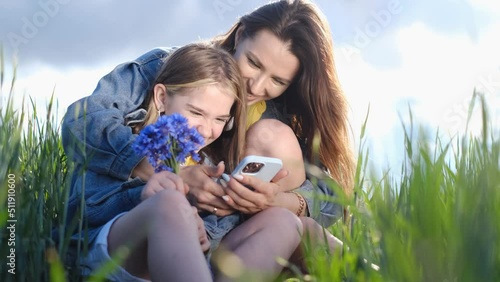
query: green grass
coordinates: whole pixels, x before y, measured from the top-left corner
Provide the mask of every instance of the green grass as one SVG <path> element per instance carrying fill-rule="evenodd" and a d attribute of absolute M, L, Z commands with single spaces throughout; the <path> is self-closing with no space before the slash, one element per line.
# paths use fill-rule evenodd
<path fill-rule="evenodd" d="M 500 142 L 498 129 L 491 128 L 486 103 L 481 95 L 475 93 L 473 101 L 479 100 L 483 116 L 483 128 L 480 136 L 467 134 L 444 145 L 439 137 L 431 140 L 423 129 L 414 130 L 412 121 L 405 130 L 404 141 L 406 157 L 397 173 L 386 172 L 383 177 L 368 177 L 364 161 L 368 156 L 368 151 L 361 147 L 359 156 L 356 193 L 357 205 L 344 199 L 339 201 L 351 206 L 354 221 L 350 230 L 345 225 L 340 223 L 332 227 L 332 232 L 341 238 L 349 248 L 345 248 L 340 260 L 330 260 L 314 252 L 313 275 L 320 281 L 340 280 L 349 281 L 500 281 L 500 183 Z M 376 271 L 359 262 L 363 257 L 379 266 L 380 270 Z M 418 132 L 414 137 L 411 132 Z"/>
<path fill-rule="evenodd" d="M 3 263 L 0 267 L 1 281 L 64 281 L 68 279 L 74 280 L 72 275 L 65 277 L 60 257 L 66 253 L 68 246 L 63 242 L 57 246 L 51 239 L 51 232 L 53 227 L 64 226 L 65 206 L 68 191 L 68 169 L 66 159 L 62 147 L 58 125 L 59 121 L 55 119 L 53 112 L 54 103 L 52 98 L 47 107 L 47 116 L 43 117 L 38 116 L 36 105 L 31 101 L 27 102 L 23 101 L 21 109 L 15 109 L 14 104 L 14 94 L 12 90 L 16 79 L 14 74 L 12 79 L 9 94 L 5 98 L 1 92 L 0 97 L 3 101 L 0 111 L 0 154 L 2 159 L 0 165 L 0 213 L 2 217 L 0 227 L 10 223 L 5 221 L 9 215 L 16 220 L 15 225 L 15 276 L 8 272 L 9 266 Z M 2 228 L 0 235 L 0 253 L 3 261 L 10 253 L 7 239 L 10 235 L 10 231 Z M 7 183 L 10 178 L 14 180 L 15 192 L 10 198 L 15 200 L 14 212 L 8 213 Z M 2 79 L 5 71 L 2 64 Z M 4 89 L 3 79 L 0 89 Z"/>
<path fill-rule="evenodd" d="M 403 125 L 405 134 L 401 138 L 404 143 L 406 157 L 397 171 L 386 171 L 382 177 L 370 173 L 369 155 L 364 134 L 367 122 L 362 126 L 356 178 L 356 199 L 339 198 L 334 200 L 349 206 L 352 219 L 336 224 L 329 229 L 346 243 L 342 249 L 332 254 L 323 249 L 310 250 L 307 254 L 310 274 L 305 275 L 296 270 L 288 281 L 500 281 L 500 143 L 498 130 L 490 126 L 486 102 L 476 93 L 474 101 L 479 100 L 484 120 L 482 133 L 479 137 L 468 133 L 457 137 L 449 143 L 443 143 L 440 138 L 430 139 L 423 129 L 412 123 Z M 2 262 L 9 261 L 10 250 L 9 241 L 10 231 L 8 193 L 10 184 L 15 186 L 15 275 L 10 274 L 7 263 L 0 264 L 0 281 L 79 281 L 75 269 L 63 267 L 62 260 L 69 248 L 65 226 L 65 204 L 68 197 L 68 173 L 71 169 L 62 148 L 59 127 L 60 121 L 55 118 L 52 99 L 47 105 L 47 116 L 40 116 L 33 101 L 23 101 L 21 110 L 14 106 L 15 67 L 8 86 L 4 80 L 5 68 L 0 57 L 0 89 L 10 89 L 0 93 L 0 223 L 0 256 Z M 66 239 L 56 245 L 51 238 L 52 227 L 60 227 L 60 236 Z M 362 260 L 378 265 L 379 269 L 375 270 Z M 15 179 L 15 184 L 9 183 L 9 179 Z"/>

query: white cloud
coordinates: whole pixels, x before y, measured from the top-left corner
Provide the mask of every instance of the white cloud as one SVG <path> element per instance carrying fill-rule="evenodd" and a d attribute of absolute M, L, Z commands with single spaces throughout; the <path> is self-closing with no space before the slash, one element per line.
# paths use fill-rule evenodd
<path fill-rule="evenodd" d="M 500 3 L 496 0 L 467 0 L 474 8 L 482 10 L 487 12 L 491 14 L 500 14 Z"/>
<path fill-rule="evenodd" d="M 337 49 L 337 62 L 340 79 L 352 107 L 352 124 L 357 139 L 362 122 L 366 114 L 367 104 L 371 106 L 367 133 L 371 148 L 372 162 L 379 167 L 399 165 L 402 151 L 398 151 L 397 145 L 402 146 L 402 136 L 395 136 L 395 129 L 401 128 L 398 112 L 404 117 L 408 116 L 407 102 L 411 102 L 412 111 L 417 124 L 430 126 L 433 133 L 438 127 L 441 132 L 452 135 L 463 133 L 466 124 L 467 110 L 474 86 L 486 92 L 489 106 L 494 107 L 494 111 L 500 111 L 500 58 L 498 52 L 500 45 L 493 34 L 500 34 L 500 25 L 494 25 L 479 33 L 478 42 L 473 42 L 465 35 L 446 36 L 433 30 L 420 22 L 398 30 L 394 35 L 401 64 L 397 69 L 379 69 L 363 60 L 360 55 L 341 48 Z M 477 133 L 480 131 L 480 111 L 476 110 L 471 123 L 473 131 Z M 496 124 L 500 124 L 498 115 L 491 118 Z"/>
<path fill-rule="evenodd" d="M 421 24 L 417 24 L 401 31 L 398 37 L 398 44 L 403 56 L 403 65 L 401 69 L 408 84 L 405 95 L 412 96 L 416 100 L 415 113 L 421 120 L 452 135 L 464 132 L 466 123 L 468 105 L 475 87 L 481 90 L 488 86 L 489 95 L 487 97 L 491 106 L 500 105 L 497 101 L 500 85 L 490 85 L 492 75 L 493 80 L 500 84 L 500 58 L 497 50 L 500 50 L 500 44 L 492 41 L 491 34 L 500 31 L 499 26 L 494 26 L 485 32 L 479 34 L 479 39 L 477 43 L 472 43 L 467 36 L 445 36 L 433 32 Z M 474 131 L 478 131 L 479 120 L 476 114 L 472 123 Z"/>
<path fill-rule="evenodd" d="M 19 106 L 21 103 L 20 95 L 24 95 L 27 102 L 31 96 L 37 105 L 37 116 L 44 117 L 46 113 L 46 107 L 50 100 L 50 96 L 54 93 L 54 97 L 58 104 L 58 119 L 60 120 L 64 114 L 68 106 L 73 102 L 83 97 L 90 95 L 95 88 L 99 79 L 111 70 L 114 66 L 107 66 L 91 69 L 76 69 L 63 72 L 52 68 L 40 66 L 37 71 L 26 76 L 18 78 L 15 83 L 16 102 Z"/>

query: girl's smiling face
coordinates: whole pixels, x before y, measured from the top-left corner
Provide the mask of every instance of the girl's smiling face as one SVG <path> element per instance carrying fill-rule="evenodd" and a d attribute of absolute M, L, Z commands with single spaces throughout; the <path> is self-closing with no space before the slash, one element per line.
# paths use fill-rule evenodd
<path fill-rule="evenodd" d="M 154 89 L 155 93 L 155 101 L 159 109 L 169 115 L 177 112 L 187 118 L 190 127 L 194 127 L 204 139 L 204 146 L 209 145 L 221 135 L 225 125 L 230 118 L 230 111 L 235 101 L 234 95 L 229 91 L 225 90 L 218 84 L 212 84 L 205 86 L 194 88 L 186 88 L 174 94 L 169 94 L 167 87 L 162 84 L 157 84 Z"/>

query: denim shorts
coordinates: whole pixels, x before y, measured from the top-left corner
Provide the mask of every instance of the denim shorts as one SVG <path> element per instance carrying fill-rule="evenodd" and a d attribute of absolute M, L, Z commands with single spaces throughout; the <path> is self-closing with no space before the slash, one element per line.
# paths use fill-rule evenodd
<path fill-rule="evenodd" d="M 121 213 L 105 224 L 101 229 L 98 234 L 96 239 L 89 249 L 87 256 L 80 259 L 80 265 L 82 270 L 81 274 L 86 277 L 90 276 L 94 272 L 107 262 L 111 261 L 111 258 L 108 252 L 108 241 L 107 241 L 111 226 L 119 218 L 126 213 Z M 107 279 L 110 281 L 128 281 L 132 282 L 143 281 L 143 282 L 150 281 L 140 278 L 136 277 L 127 272 L 125 269 L 118 265 L 115 265 L 116 267 L 114 272 L 108 274 Z"/>
<path fill-rule="evenodd" d="M 206 212 L 202 212 L 199 216 L 203 219 L 205 228 L 210 242 L 210 253 L 212 253 L 219 245 L 224 236 L 243 222 L 243 217 L 240 213 L 236 213 L 223 217 L 219 217 L 213 214 Z"/>

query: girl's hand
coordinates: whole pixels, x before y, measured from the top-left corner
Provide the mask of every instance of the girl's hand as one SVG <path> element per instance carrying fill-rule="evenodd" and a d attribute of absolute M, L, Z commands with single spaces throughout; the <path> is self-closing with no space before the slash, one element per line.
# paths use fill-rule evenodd
<path fill-rule="evenodd" d="M 219 216 L 225 216 L 236 212 L 221 198 L 226 194 L 222 186 L 215 182 L 211 177 L 219 178 L 224 171 L 225 167 L 223 162 L 220 162 L 216 167 L 205 165 L 198 165 L 182 167 L 180 170 L 179 174 L 189 187 L 188 199 L 190 199 L 192 204 L 196 206 L 198 209 L 207 211 L 215 214 Z"/>
<path fill-rule="evenodd" d="M 184 183 L 181 177 L 171 172 L 163 171 L 158 173 L 154 173 L 149 179 L 147 183 L 143 189 L 141 193 L 141 200 L 143 201 L 163 190 L 167 190 L 169 189 L 178 191 L 185 195 L 187 194 L 188 190 L 188 186 L 184 184 Z"/>
<path fill-rule="evenodd" d="M 143 158 L 132 171 L 131 176 L 132 178 L 139 177 L 142 181 L 147 182 L 151 177 L 154 173 L 154 169 L 147 159 L 148 158 Z"/>
<path fill-rule="evenodd" d="M 206 231 L 204 227 L 204 223 L 202 219 L 198 214 L 198 212 L 197 208 L 193 207 L 192 206 L 193 212 L 193 214 L 196 220 L 198 233 L 199 241 L 203 252 L 205 252 L 209 250 L 210 246 L 210 242 L 207 236 L 207 235 Z"/>
<path fill-rule="evenodd" d="M 271 182 L 264 182 L 257 178 L 251 176 L 243 175 L 232 177 L 226 183 L 227 187 L 226 190 L 227 196 L 223 198 L 229 206 L 245 214 L 254 214 L 272 206 L 276 206 L 276 200 L 282 189 L 279 185 L 275 183 L 288 175 L 287 170 L 281 169 Z M 247 187 L 250 187 L 254 189 L 253 191 Z M 227 178 L 225 175 L 225 181 Z"/>

